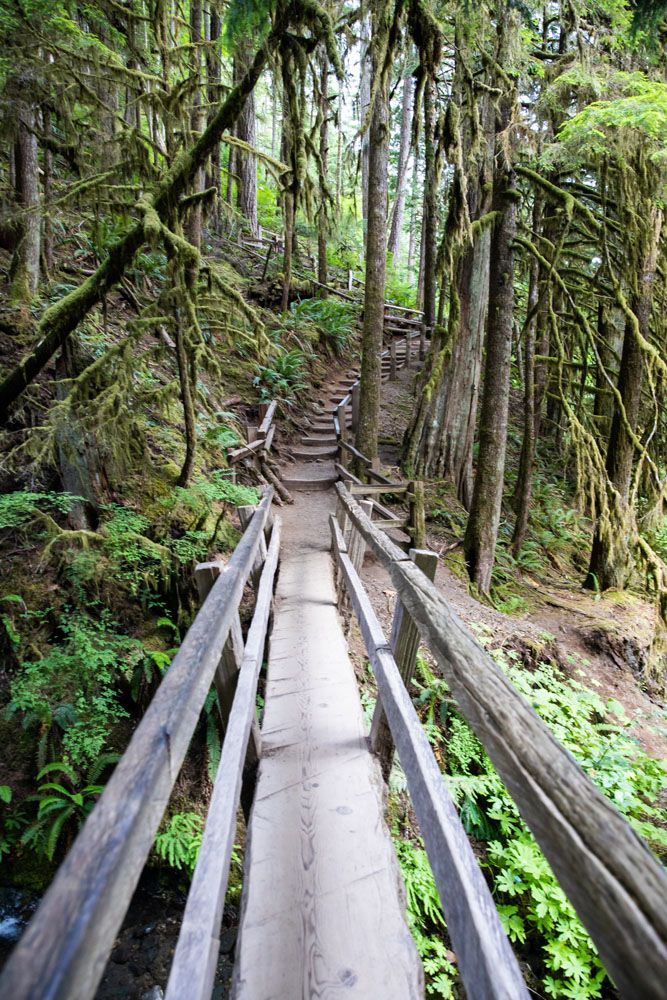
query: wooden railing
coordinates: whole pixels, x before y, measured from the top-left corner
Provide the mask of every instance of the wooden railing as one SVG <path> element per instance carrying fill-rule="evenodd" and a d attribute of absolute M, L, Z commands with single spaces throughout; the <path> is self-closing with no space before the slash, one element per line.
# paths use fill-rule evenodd
<path fill-rule="evenodd" d="M 226 733 L 199 856 L 189 894 L 166 994 L 169 1000 L 209 1000 L 217 960 L 219 932 L 242 785 L 252 783 L 252 758 L 259 753 L 257 729 L 253 732 L 257 680 L 262 661 L 280 545 L 280 523 L 277 517 L 270 528 L 271 489 L 257 507 L 240 510 L 248 526 L 227 564 L 205 564 L 197 569 L 200 592 L 205 600 L 128 747 L 9 960 L 0 979 L 0 996 L 9 1000 L 93 997 L 156 835 L 211 685 L 215 683 L 221 717 Z M 239 618 L 239 606 L 248 578 L 253 580 L 256 597 L 253 618 L 244 645 Z M 246 811 L 253 787 L 246 787 Z"/>
<path fill-rule="evenodd" d="M 335 466 L 339 476 L 347 484 L 350 491 L 366 500 L 370 505 L 369 510 L 380 517 L 375 522 L 379 527 L 405 529 L 414 546 L 422 544 L 424 529 L 424 508 L 423 483 L 416 481 L 405 483 L 395 482 L 379 472 L 371 459 L 361 453 L 352 443 L 358 426 L 360 393 L 360 379 L 356 379 L 344 397 L 333 407 L 332 414 L 338 449 Z M 381 356 L 383 367 L 388 364 L 384 376 L 392 381 L 401 367 L 409 367 L 412 353 L 412 342 L 419 333 L 405 337 L 403 355 L 396 354 L 396 342 L 392 340 L 391 347 L 383 352 Z M 406 500 L 407 515 L 398 514 L 379 502 L 380 496 L 393 494 Z M 349 468 L 352 462 L 356 467 L 356 474 Z"/>
<path fill-rule="evenodd" d="M 404 770 L 467 993 L 471 997 L 527 997 L 515 960 L 499 924 L 492 901 L 405 687 L 418 638 L 430 649 L 464 717 L 479 738 L 599 951 L 600 957 L 624 999 L 658 1000 L 664 996 L 667 965 L 667 874 L 632 828 L 597 788 L 459 620 L 420 564 L 420 552 L 403 553 L 370 519 L 343 484 L 338 484 L 339 514 L 331 523 L 335 559 L 360 625 L 378 685 L 380 703 L 371 733 L 374 747 L 383 750 L 381 718 L 385 715 Z M 367 545 L 389 572 L 398 597 L 391 642 L 387 643 L 358 575 Z M 407 642 L 403 622 L 409 617 L 414 629 L 412 642 Z"/>

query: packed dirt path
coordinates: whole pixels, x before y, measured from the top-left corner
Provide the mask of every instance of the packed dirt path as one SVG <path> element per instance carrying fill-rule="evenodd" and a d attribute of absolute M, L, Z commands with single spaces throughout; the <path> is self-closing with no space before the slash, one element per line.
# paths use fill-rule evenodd
<path fill-rule="evenodd" d="M 283 545 L 269 655 L 260 767 L 248 838 L 243 903 L 232 996 L 244 1000 L 295 1000 L 317 996 L 406 1000 L 423 996 L 422 968 L 405 919 L 404 891 L 390 836 L 384 820 L 383 785 L 378 765 L 370 753 L 357 685 L 337 610 L 329 540 L 328 516 L 336 501 L 332 490 L 297 493 L 283 512 Z"/>

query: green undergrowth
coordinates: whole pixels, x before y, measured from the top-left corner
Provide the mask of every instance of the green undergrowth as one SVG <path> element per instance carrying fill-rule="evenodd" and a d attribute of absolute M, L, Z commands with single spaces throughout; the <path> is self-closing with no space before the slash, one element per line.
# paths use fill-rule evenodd
<path fill-rule="evenodd" d="M 0 813 L 0 852 L 19 870 L 31 855 L 49 863 L 62 857 L 97 799 L 117 754 L 122 752 L 162 678 L 197 607 L 192 569 L 197 562 L 234 548 L 239 535 L 229 516 L 236 506 L 258 503 L 257 489 L 232 482 L 225 470 L 196 473 L 187 488 L 175 485 L 176 470 L 169 465 L 125 482 L 125 495 L 98 505 L 91 528 L 71 528 L 68 518 L 83 500 L 67 492 L 19 490 L 0 496 L 0 557 L 5 558 L 4 592 L 0 592 L 0 651 L 8 667 L 0 711 L 4 747 L 13 746 L 9 809 L 4 799 Z M 195 739 L 208 766 L 189 786 L 190 799 L 198 801 L 219 760 L 221 739 L 213 692 L 209 695 Z M 172 855 L 155 855 L 169 863 Z"/>
<path fill-rule="evenodd" d="M 530 986 L 550 997 L 578 1000 L 615 995 L 591 941 L 477 738 L 458 712 L 447 687 L 420 654 L 416 671 L 417 707 L 425 729 L 494 896 L 502 922 L 520 960 L 534 979 Z M 513 651 L 490 649 L 491 655 L 576 761 L 660 858 L 667 855 L 667 815 L 657 804 L 666 776 L 666 766 L 645 753 L 633 735 L 633 724 L 617 701 L 603 701 L 586 681 L 585 660 L 571 677 L 546 661 L 527 671 Z M 397 851 L 406 885 L 410 924 L 427 972 L 429 996 L 456 997 L 454 968 L 443 939 L 444 920 L 422 842 L 405 824 L 396 823 Z M 402 781 L 392 776 L 395 814 Z"/>

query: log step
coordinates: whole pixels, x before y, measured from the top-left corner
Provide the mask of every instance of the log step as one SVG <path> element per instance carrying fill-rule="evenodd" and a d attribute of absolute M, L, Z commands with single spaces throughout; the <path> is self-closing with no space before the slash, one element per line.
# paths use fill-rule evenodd
<path fill-rule="evenodd" d="M 336 445 L 310 446 L 300 444 L 290 448 L 290 452 L 296 458 L 311 460 L 315 460 L 319 458 L 332 458 L 337 455 L 338 449 Z"/>
<path fill-rule="evenodd" d="M 282 480 L 285 486 L 292 491 L 314 491 L 330 489 L 337 481 L 338 477 L 333 462 L 313 462 L 296 464 L 293 468 L 288 467 L 283 469 Z"/>

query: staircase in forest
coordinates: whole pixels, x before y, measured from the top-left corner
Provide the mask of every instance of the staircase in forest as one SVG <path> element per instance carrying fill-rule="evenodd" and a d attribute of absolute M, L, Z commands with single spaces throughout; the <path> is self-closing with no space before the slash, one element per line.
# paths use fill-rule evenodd
<path fill-rule="evenodd" d="M 403 886 L 384 814 L 385 777 L 396 750 L 436 883 L 467 997 L 528 1000 L 529 993 L 485 880 L 410 697 L 411 678 L 419 642 L 428 647 L 459 708 L 483 745 L 588 931 L 624 1000 L 662 1000 L 667 966 L 667 875 L 642 841 L 570 756 L 454 614 L 433 582 L 436 554 L 398 545 L 382 529 L 408 526 L 383 506 L 390 494 L 410 500 L 410 484 L 392 484 L 371 467 L 366 485 L 343 465 L 345 454 L 363 460 L 346 438 L 348 417 L 354 421 L 354 373 L 348 373 L 327 389 L 311 410 L 310 426 L 291 450 L 295 461 L 284 469 L 284 481 L 295 492 L 294 503 L 273 518 L 270 487 L 257 508 L 240 508 L 243 536 L 227 563 L 206 563 L 196 568 L 202 606 L 116 769 L 0 977 L 0 996 L 20 1000 L 92 1000 L 153 842 L 212 684 L 225 730 L 222 754 L 166 991 L 166 1000 L 210 1000 L 215 982 L 220 930 L 240 803 L 247 823 L 243 894 L 232 994 L 236 1000 L 304 1000 L 345 997 L 409 1000 L 424 996 L 423 972 L 406 923 Z M 368 734 L 343 627 L 350 609 L 355 615 L 379 692 Z M 386 569 L 396 595 L 391 635 L 386 637 L 362 582 L 364 559 L 368 551 Z M 269 643 L 263 720 L 256 719 L 257 685 Z M 239 614 L 241 602 L 254 613 L 244 635 Z"/>

